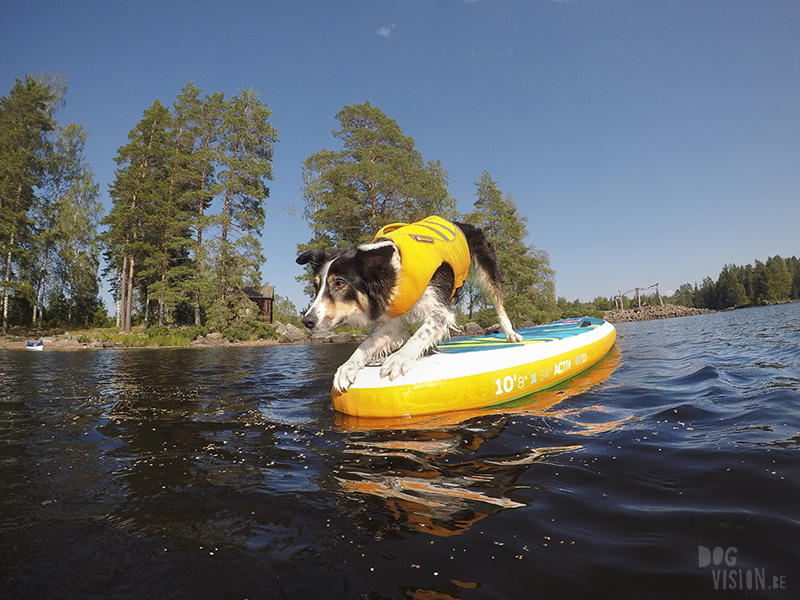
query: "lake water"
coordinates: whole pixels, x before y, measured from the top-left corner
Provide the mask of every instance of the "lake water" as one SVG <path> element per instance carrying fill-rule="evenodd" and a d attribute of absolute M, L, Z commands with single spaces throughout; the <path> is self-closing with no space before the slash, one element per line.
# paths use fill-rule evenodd
<path fill-rule="evenodd" d="M 569 385 L 507 412 L 473 413 L 412 422 L 368 422 L 344 418 L 331 411 L 329 389 L 333 372 L 355 347 L 343 345 L 249 348 L 48 352 L 0 351 L 0 598 L 130 599 L 387 598 L 445 599 L 550 598 L 799 598 L 800 586 L 800 303 L 669 320 L 619 324 L 617 345 L 599 368 Z"/>

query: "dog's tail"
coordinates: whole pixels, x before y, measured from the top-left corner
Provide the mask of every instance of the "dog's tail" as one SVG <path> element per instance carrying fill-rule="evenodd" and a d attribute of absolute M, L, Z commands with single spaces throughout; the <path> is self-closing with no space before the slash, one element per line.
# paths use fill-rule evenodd
<path fill-rule="evenodd" d="M 494 251 L 480 228 L 464 223 L 455 223 L 462 231 L 466 237 L 470 252 L 471 264 L 471 273 L 477 280 L 479 284 L 491 297 L 497 312 L 500 325 L 505 334 L 508 341 L 518 342 L 523 339 L 514 331 L 504 307 L 503 277 Z"/>

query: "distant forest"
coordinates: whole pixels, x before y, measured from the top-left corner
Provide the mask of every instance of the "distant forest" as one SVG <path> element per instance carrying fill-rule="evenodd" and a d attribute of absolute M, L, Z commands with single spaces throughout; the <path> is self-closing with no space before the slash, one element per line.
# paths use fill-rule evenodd
<path fill-rule="evenodd" d="M 674 303 L 689 307 L 715 309 L 782 303 L 800 299 L 800 259 L 793 256 L 786 259 L 775 255 L 763 263 L 757 260 L 753 266 L 749 264 L 743 267 L 734 265 L 725 265 L 715 283 L 710 277 L 706 277 L 700 286 L 687 283 L 681 286 L 673 295 Z"/>
<path fill-rule="evenodd" d="M 776 255 L 763 262 L 756 260 L 754 265 L 738 266 L 734 264 L 724 266 L 716 281 L 706 276 L 700 285 L 688 283 L 682 284 L 671 296 L 663 296 L 659 299 L 666 304 L 674 304 L 692 308 L 703 308 L 715 310 L 722 310 L 730 308 L 768 305 L 800 300 L 800 259 L 793 257 L 785 259 Z M 570 316 L 595 311 L 613 310 L 615 307 L 614 298 L 597 297 L 591 303 L 568 302 L 563 298 L 559 298 L 557 303 L 562 312 Z M 660 304 L 656 293 L 641 296 L 641 304 L 655 306 Z M 638 304 L 636 298 L 623 297 L 623 308 L 630 308 Z"/>

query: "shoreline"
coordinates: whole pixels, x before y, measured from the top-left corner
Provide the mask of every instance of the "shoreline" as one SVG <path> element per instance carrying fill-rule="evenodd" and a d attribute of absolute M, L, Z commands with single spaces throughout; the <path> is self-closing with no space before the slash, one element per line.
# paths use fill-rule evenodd
<path fill-rule="evenodd" d="M 625 309 L 606 311 L 604 313 L 604 320 L 612 324 L 617 323 L 645 321 L 672 318 L 676 318 L 714 313 L 719 311 L 707 309 L 690 308 L 678 305 L 672 305 L 668 304 L 663 306 L 647 306 L 640 308 Z"/>
<path fill-rule="evenodd" d="M 246 340 L 230 342 L 220 334 L 211 334 L 199 337 L 188 345 L 128 345 L 117 342 L 103 342 L 84 332 L 75 335 L 91 337 L 90 342 L 78 342 L 76 336 L 69 333 L 59 335 L 31 336 L 29 331 L 24 335 L 0 336 L 0 350 L 26 350 L 28 341 L 44 340 L 46 351 L 68 351 L 91 350 L 126 349 L 225 348 L 234 347 L 257 347 L 339 343 L 354 343 L 362 341 L 365 336 L 342 333 L 333 333 L 319 334 L 312 336 L 295 327 L 288 327 L 289 331 L 282 331 L 279 339 Z M 604 311 L 604 319 L 611 324 L 693 316 L 718 312 L 713 310 L 691 308 L 675 305 L 666 305 L 627 309 Z"/>
<path fill-rule="evenodd" d="M 253 340 L 230 342 L 226 340 L 216 343 L 193 343 L 186 345 L 126 345 L 118 343 L 106 344 L 99 342 L 87 343 L 71 342 L 60 339 L 54 342 L 45 342 L 44 351 L 74 351 L 95 350 L 154 349 L 175 349 L 241 347 L 274 346 L 283 345 L 297 345 L 298 343 L 283 343 L 276 340 Z M 9 340 L 0 337 L 0 350 L 27 350 L 27 340 L 21 341 L 17 339 Z M 42 338 L 31 338 L 30 341 L 37 341 Z"/>

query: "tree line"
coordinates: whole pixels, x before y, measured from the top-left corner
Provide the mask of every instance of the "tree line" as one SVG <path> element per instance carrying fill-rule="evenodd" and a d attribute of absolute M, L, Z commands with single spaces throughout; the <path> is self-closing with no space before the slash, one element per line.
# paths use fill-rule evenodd
<path fill-rule="evenodd" d="M 116 299 L 117 327 L 128 333 L 133 325 L 188 325 L 220 331 L 238 326 L 247 336 L 262 326 L 242 288 L 260 286 L 260 271 L 265 259 L 259 239 L 264 229 L 277 130 L 270 124 L 271 111 L 254 90 L 243 90 L 228 99 L 223 92 L 206 93 L 187 82 L 170 107 L 155 99 L 117 151 L 115 177 L 109 188 L 111 211 L 104 217 L 98 188 L 84 154 L 88 132 L 74 122 L 62 127 L 56 119 L 67 89 L 66 78 L 46 73 L 18 79 L 8 95 L 0 98 L 0 278 L 4 331 L 14 324 L 108 325 L 108 317 L 98 292 L 101 253 L 105 259 L 105 274 Z M 481 227 L 495 250 L 505 279 L 506 308 L 513 323 L 542 322 L 580 311 L 610 310 L 612 302 L 602 297 L 587 305 L 555 298 L 553 272 L 546 252 L 527 243 L 526 217 L 520 214 L 511 193 L 505 195 L 487 170 L 476 179 L 473 210 L 462 215 L 448 190 L 449 176 L 439 160 L 425 161 L 411 137 L 377 107 L 367 102 L 344 107 L 335 117 L 340 126 L 331 133 L 341 148 L 316 151 L 303 162 L 303 212 L 311 237 L 297 249 L 332 248 L 368 242 L 379 228 L 394 222 L 412 222 L 433 214 Z M 723 308 L 800 299 L 800 263 L 776 256 L 754 266 L 726 265 L 716 283 L 707 277 L 700 286 L 684 284 L 667 300 L 694 307 Z M 496 319 L 489 299 L 472 283 L 466 282 L 457 317 L 489 325 Z M 286 319 L 296 317 L 296 307 L 286 299 L 275 297 Z M 308 273 L 297 278 L 308 282 Z"/>
<path fill-rule="evenodd" d="M 716 282 L 706 276 L 700 286 L 687 283 L 679 287 L 673 295 L 672 299 L 675 303 L 690 307 L 720 310 L 729 308 L 781 303 L 793 300 L 800 300 L 800 259 L 793 256 L 786 259 L 775 255 L 764 262 L 756 260 L 754 265 L 738 266 L 734 264 L 724 266 Z"/>
<path fill-rule="evenodd" d="M 123 332 L 130 332 L 136 296 L 145 325 L 175 323 L 209 324 L 220 330 L 246 312 L 249 302 L 240 291 L 246 286 L 260 287 L 260 268 L 264 261 L 260 239 L 266 216 L 264 203 L 270 192 L 266 182 L 273 179 L 272 158 L 278 132 L 270 125 L 271 112 L 251 88 L 228 99 L 222 93 L 202 94 L 191 82 L 184 87 L 170 110 L 157 99 L 130 133 L 129 143 L 118 150 L 115 178 L 109 189 L 114 206 L 103 222 L 109 228 L 102 236 L 108 270 L 118 301 L 118 324 Z"/>
<path fill-rule="evenodd" d="M 658 306 L 660 302 L 688 307 L 718 310 L 774 304 L 800 300 L 800 260 L 794 256 L 786 259 L 776 255 L 763 262 L 757 260 L 745 266 L 725 265 L 716 281 L 706 276 L 700 285 L 688 283 L 682 285 L 670 295 L 658 297 L 655 293 L 641 295 L 642 305 Z M 616 309 L 614 298 L 598 296 L 592 302 L 582 303 L 578 300 L 568 302 L 562 297 L 556 302 L 563 316 L 578 316 L 584 314 L 602 317 L 602 312 Z M 622 307 L 628 309 L 638 306 L 636 298 L 622 297 Z"/>
<path fill-rule="evenodd" d="M 220 330 L 235 324 L 255 328 L 252 306 L 240 290 L 260 286 L 260 269 L 265 260 L 259 238 L 264 226 L 277 130 L 270 124 L 271 111 L 252 88 L 228 98 L 222 93 L 205 94 L 189 82 L 169 107 L 155 99 L 117 151 L 115 177 L 109 188 L 111 211 L 104 217 L 98 188 L 84 154 L 87 132 L 79 125 L 60 126 L 54 117 L 64 103 L 66 78 L 45 74 L 19 79 L 0 105 L 0 244 L 4 325 L 108 325 L 108 317 L 98 294 L 100 255 L 105 257 L 105 273 L 116 301 L 117 326 L 125 333 L 135 324 L 154 325 L 182 324 Z M 507 310 L 518 323 L 554 308 L 554 276 L 546 253 L 524 243 L 526 218 L 519 214 L 511 193 L 504 196 L 487 171 L 476 182 L 475 210 L 461 216 L 447 188 L 449 177 L 439 161 L 424 161 L 412 138 L 403 133 L 396 121 L 368 102 L 346 107 L 335 117 L 342 127 L 333 133 L 343 149 L 316 151 L 303 164 L 305 217 L 311 230 L 311 239 L 297 248 L 343 246 L 369 241 L 376 230 L 391 222 L 410 222 L 432 214 L 467 221 L 483 228 L 496 249 L 507 281 Z M 490 322 L 489 299 L 468 283 L 463 312 L 472 318 Z M 276 305 L 291 318 L 298 311 L 289 301 L 276 296 Z"/>

